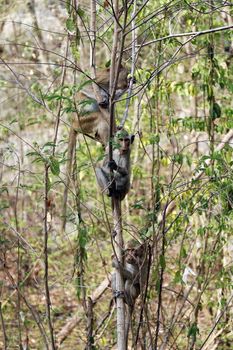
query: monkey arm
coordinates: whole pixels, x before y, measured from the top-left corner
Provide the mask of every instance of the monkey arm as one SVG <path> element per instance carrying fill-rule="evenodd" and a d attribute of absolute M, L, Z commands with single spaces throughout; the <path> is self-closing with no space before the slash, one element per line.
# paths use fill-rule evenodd
<path fill-rule="evenodd" d="M 124 266 L 114 257 L 112 260 L 112 266 L 119 270 L 123 277 L 124 283 L 124 300 L 126 304 L 130 307 L 132 312 L 137 297 L 139 296 L 140 292 L 139 272 L 137 266 L 135 265 L 126 263 Z M 117 294 L 116 285 L 116 276 L 115 272 L 112 276 L 112 280 L 111 282 L 113 293 L 115 297 L 120 296 Z"/>
<path fill-rule="evenodd" d="M 117 169 L 116 170 L 120 175 L 125 176 L 129 175 L 129 172 L 127 168 L 125 167 L 117 166 Z"/>
<path fill-rule="evenodd" d="M 114 157 L 114 159 L 116 163 L 117 167 L 116 172 L 122 176 L 128 176 L 130 171 L 130 164 L 129 153 L 126 155 L 119 155 L 119 154 Z"/>
<path fill-rule="evenodd" d="M 115 161 L 116 160 L 110 160 L 112 161 L 108 161 L 108 166 L 110 170 L 117 170 L 117 165 Z"/>
<path fill-rule="evenodd" d="M 105 108 L 103 109 L 107 109 L 109 105 L 109 99 L 108 88 L 106 85 L 105 87 L 101 87 L 100 89 L 100 93 L 102 100 L 98 103 L 100 107 Z"/>
<path fill-rule="evenodd" d="M 131 272 L 124 267 L 114 258 L 112 262 L 113 267 L 114 267 L 119 270 L 123 277 L 124 283 L 124 299 L 127 305 L 128 304 L 132 308 L 134 304 L 136 299 L 140 293 L 140 287 L 139 283 L 134 283 L 133 278 L 134 277 Z M 111 284 L 114 296 L 116 297 L 119 296 L 116 289 L 116 274 L 115 272 L 112 276 Z"/>
<path fill-rule="evenodd" d="M 109 169 L 113 170 L 120 174 L 120 175 L 125 176 L 129 174 L 128 169 L 125 167 L 124 167 L 117 165 L 116 161 L 114 159 L 111 161 L 109 161 L 107 165 L 108 165 Z"/>
<path fill-rule="evenodd" d="M 128 270 L 114 257 L 112 261 L 112 266 L 116 268 L 118 270 L 119 270 L 123 277 L 124 281 L 127 280 L 133 280 L 133 278 L 132 273 Z"/>

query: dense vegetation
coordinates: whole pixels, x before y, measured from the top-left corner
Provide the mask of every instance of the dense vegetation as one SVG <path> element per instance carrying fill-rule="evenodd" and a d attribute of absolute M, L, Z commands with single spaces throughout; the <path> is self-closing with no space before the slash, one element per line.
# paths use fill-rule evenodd
<path fill-rule="evenodd" d="M 232 31 L 233 25 L 231 1 L 144 0 L 119 4 L 119 22 L 121 26 L 121 58 L 136 79 L 131 92 L 116 103 L 116 118 L 119 124 L 125 114 L 127 130 L 136 135 L 131 157 L 131 190 L 122 204 L 122 223 L 125 242 L 131 238 L 149 242 L 152 256 L 146 296 L 138 298 L 133 317 L 133 332 L 130 336 L 129 346 L 135 349 L 218 350 L 231 349 L 233 340 L 232 324 L 233 198 L 233 101 L 233 48 Z M 112 250 L 112 214 L 110 199 L 101 195 L 96 182 L 94 168 L 104 157 L 102 145 L 84 135 L 78 135 L 72 180 L 69 187 L 65 230 L 61 229 L 64 219 L 62 210 L 67 157 L 68 136 L 72 115 L 75 109 L 75 97 L 90 73 L 90 41 L 95 56 L 97 69 L 109 66 L 114 42 L 114 15 L 110 1 L 97 2 L 96 24 L 97 28 L 95 44 L 90 31 L 91 3 L 85 0 L 54 1 L 50 0 L 21 2 L 2 0 L 0 4 L 1 14 L 0 65 L 1 110 L 0 133 L 1 176 L 0 267 L 1 289 L 0 320 L 1 326 L 0 349 L 50 349 L 54 337 L 57 349 L 116 349 L 116 320 L 109 279 Z M 137 345 L 131 345 L 137 337 Z"/>

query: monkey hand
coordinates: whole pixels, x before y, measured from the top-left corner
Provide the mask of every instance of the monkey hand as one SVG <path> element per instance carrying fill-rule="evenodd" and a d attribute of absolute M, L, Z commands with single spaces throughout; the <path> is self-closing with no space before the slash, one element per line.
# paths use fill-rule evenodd
<path fill-rule="evenodd" d="M 133 77 L 135 76 L 131 77 L 132 81 L 133 84 L 137 83 L 137 81 L 135 77 Z"/>
<path fill-rule="evenodd" d="M 113 160 L 108 162 L 108 167 L 112 170 L 117 170 L 117 165 L 115 161 L 116 160 Z"/>
<path fill-rule="evenodd" d="M 101 108 L 106 109 L 108 108 L 109 104 L 109 103 L 108 99 L 104 99 L 98 103 Z"/>

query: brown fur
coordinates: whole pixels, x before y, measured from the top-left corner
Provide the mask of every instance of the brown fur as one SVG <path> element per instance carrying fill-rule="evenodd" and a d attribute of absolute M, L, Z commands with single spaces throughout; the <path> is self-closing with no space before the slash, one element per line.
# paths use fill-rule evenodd
<path fill-rule="evenodd" d="M 101 101 L 97 101 L 93 88 L 91 84 L 84 88 L 83 91 L 78 92 L 76 97 L 77 103 L 77 112 L 74 113 L 69 135 L 68 152 L 67 151 L 68 158 L 67 162 L 66 177 L 63 205 L 63 221 L 62 228 L 65 229 L 66 217 L 66 211 L 68 192 L 71 176 L 72 164 L 75 154 L 75 148 L 77 133 L 79 132 L 91 137 L 100 142 L 105 147 L 107 144 L 109 139 L 110 121 L 110 116 L 108 110 L 108 99 L 110 71 L 108 67 L 107 69 L 101 70 L 97 73 L 95 81 L 99 88 Z M 128 79 L 128 70 L 122 66 L 120 69 L 118 81 L 115 98 L 117 99 L 127 90 L 129 82 Z M 89 109 L 89 113 L 80 113 L 80 109 L 82 109 L 82 104 L 79 103 L 88 99 L 93 99 L 93 104 L 89 104 L 86 108 Z M 114 120 L 113 131 L 115 134 L 116 129 Z M 100 107 L 104 105 L 105 109 Z M 95 111 L 92 111 L 92 106 Z"/>

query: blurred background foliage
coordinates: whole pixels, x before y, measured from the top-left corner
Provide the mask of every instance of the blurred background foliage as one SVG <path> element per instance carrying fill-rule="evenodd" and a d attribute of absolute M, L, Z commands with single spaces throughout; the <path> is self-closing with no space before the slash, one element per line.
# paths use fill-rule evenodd
<path fill-rule="evenodd" d="M 161 314 L 158 349 L 231 349 L 233 340 L 232 325 L 233 190 L 232 161 L 232 139 L 220 151 L 217 146 L 233 127 L 233 52 L 232 29 L 197 35 L 191 40 L 192 34 L 184 36 L 178 34 L 204 31 L 208 29 L 233 25 L 231 1 L 164 1 L 136 1 L 136 17 L 130 23 L 134 10 L 133 1 L 128 12 L 123 59 L 126 66 L 131 67 L 132 41 L 136 51 L 135 76 L 137 81 L 133 88 L 126 126 L 136 137 L 131 156 L 132 172 L 132 186 L 129 194 L 122 204 L 124 238 L 148 239 L 152 247 L 152 263 L 144 318 L 137 349 L 149 349 L 156 330 L 159 289 L 163 277 Z M 79 70 L 89 75 L 89 35 L 90 3 L 85 0 L 79 2 L 43 0 L 22 2 L 2 0 L 0 4 L 0 85 L 1 93 L 0 150 L 1 162 L 0 183 L 1 309 L 1 325 L 7 336 L 0 336 L 0 347 L 11 349 L 43 349 L 44 343 L 38 324 L 43 326 L 44 332 L 49 332 L 45 304 L 44 281 L 45 167 L 49 166 L 47 207 L 48 231 L 49 283 L 52 307 L 52 320 L 55 334 L 59 335 L 71 316 L 79 313 L 83 315 L 79 323 L 58 347 L 62 349 L 84 349 L 86 342 L 86 311 L 87 299 L 111 271 L 111 211 L 109 199 L 102 196 L 96 185 L 94 167 L 103 157 L 104 152 L 101 145 L 85 136 L 79 134 L 76 150 L 75 175 L 69 189 L 66 230 L 62 230 L 62 204 L 67 154 L 68 135 L 76 94 L 86 77 Z M 109 321 L 101 323 L 104 315 L 108 316 L 112 296 L 110 286 L 96 305 L 94 311 L 94 349 L 114 349 L 116 341 L 115 318 L 110 311 Z M 113 34 L 113 22 L 111 6 L 107 2 L 97 1 L 97 32 L 96 53 L 97 69 L 109 65 Z M 119 123 L 125 111 L 126 97 L 117 103 L 116 117 Z M 139 321 L 142 299 L 135 308 L 135 331 Z"/>

